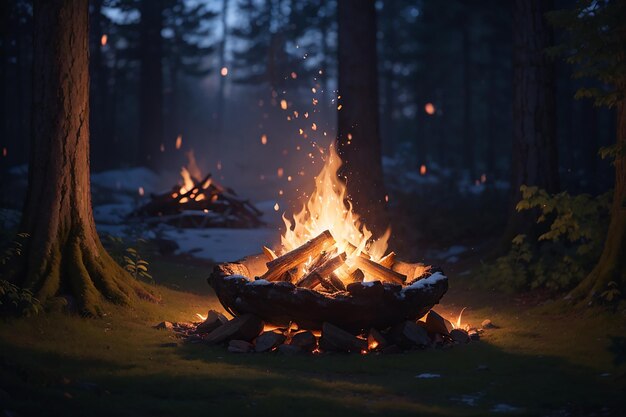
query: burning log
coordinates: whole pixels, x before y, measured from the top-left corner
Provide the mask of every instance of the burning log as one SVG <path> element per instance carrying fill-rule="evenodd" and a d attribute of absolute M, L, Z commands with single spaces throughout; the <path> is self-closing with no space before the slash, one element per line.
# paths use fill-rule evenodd
<path fill-rule="evenodd" d="M 406 276 L 383 266 L 369 259 L 362 257 L 356 257 L 355 260 L 356 265 L 366 273 L 381 281 L 388 282 L 396 283 L 402 285 L 406 280 Z"/>
<path fill-rule="evenodd" d="M 314 269 L 309 273 L 299 280 L 296 284 L 299 287 L 314 288 L 317 284 L 322 283 L 325 287 L 329 286 L 334 288 L 333 284 L 329 281 L 327 277 L 338 268 L 345 263 L 347 256 L 345 253 L 339 255 L 328 260 L 318 267 Z"/>
<path fill-rule="evenodd" d="M 217 328 L 207 335 L 205 341 L 210 344 L 215 344 L 233 340 L 243 340 L 247 342 L 251 341 L 261 333 L 263 329 L 263 322 L 257 317 L 251 314 L 244 314 L 233 319 Z"/>
<path fill-rule="evenodd" d="M 393 266 L 395 262 L 396 255 L 393 251 L 388 254 L 379 260 L 381 261 L 377 262 L 383 267 L 391 269 Z"/>
<path fill-rule="evenodd" d="M 267 262 L 268 271 L 260 278 L 270 281 L 276 281 L 287 271 L 304 264 L 310 256 L 317 256 L 326 248 L 335 244 L 335 240 L 329 231 L 327 230 L 316 237 L 308 241 L 301 246 L 271 261 Z"/>

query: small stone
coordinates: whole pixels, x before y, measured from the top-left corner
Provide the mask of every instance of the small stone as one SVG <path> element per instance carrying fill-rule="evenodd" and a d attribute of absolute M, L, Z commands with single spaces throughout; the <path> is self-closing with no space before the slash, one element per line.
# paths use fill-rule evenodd
<path fill-rule="evenodd" d="M 201 334 L 205 334 L 211 332 L 222 325 L 228 322 L 228 320 L 223 314 L 218 312 L 214 310 L 208 310 L 207 317 L 204 322 L 200 323 L 196 328 L 196 333 Z"/>
<path fill-rule="evenodd" d="M 256 316 L 249 314 L 243 314 L 245 315 L 238 316 L 217 328 L 206 336 L 205 341 L 209 344 L 216 344 L 232 340 L 240 340 L 251 341 L 262 333 L 264 325 L 261 319 Z"/>
<path fill-rule="evenodd" d="M 470 341 L 470 337 L 466 331 L 461 329 L 453 329 L 450 333 L 450 337 L 457 343 L 462 344 L 471 342 Z"/>
<path fill-rule="evenodd" d="M 317 345 L 317 340 L 315 336 L 312 332 L 308 331 L 302 331 L 295 334 L 292 338 L 289 344 L 293 346 L 296 346 L 300 348 L 304 351 L 310 351 L 314 350 Z"/>
<path fill-rule="evenodd" d="M 452 324 L 437 313 L 433 310 L 430 310 L 426 317 L 425 323 L 427 331 L 432 334 L 439 333 L 439 334 L 448 335 L 453 328 Z"/>
<path fill-rule="evenodd" d="M 480 338 L 479 332 L 475 329 L 470 329 L 468 332 L 468 334 L 471 340 L 479 340 Z"/>
<path fill-rule="evenodd" d="M 481 323 L 481 327 L 484 329 L 492 329 L 497 327 L 492 323 L 492 322 L 490 319 L 486 319 Z"/>
<path fill-rule="evenodd" d="M 368 350 L 380 350 L 386 347 L 388 344 L 386 340 L 382 334 L 375 328 L 371 328 L 368 334 Z"/>
<path fill-rule="evenodd" d="M 282 344 L 285 341 L 286 337 L 281 333 L 273 331 L 266 331 L 257 337 L 255 341 L 255 352 L 265 352 L 270 351 Z"/>
<path fill-rule="evenodd" d="M 431 340 L 427 332 L 423 327 L 412 321 L 405 321 L 394 326 L 391 331 L 390 334 L 392 340 L 401 347 L 407 349 L 416 346 L 423 347 L 430 346 Z"/>
<path fill-rule="evenodd" d="M 250 343 L 246 341 L 242 340 L 231 340 L 229 343 L 228 347 L 228 351 L 234 353 L 247 353 L 252 351 L 254 346 Z"/>
<path fill-rule="evenodd" d="M 153 327 L 160 330 L 164 329 L 168 330 L 172 330 L 173 329 L 173 325 L 171 322 L 167 321 L 164 321 Z"/>
<path fill-rule="evenodd" d="M 292 356 L 301 353 L 301 351 L 300 347 L 286 344 L 283 344 L 278 347 L 278 352 L 285 355 L 290 356 Z"/>

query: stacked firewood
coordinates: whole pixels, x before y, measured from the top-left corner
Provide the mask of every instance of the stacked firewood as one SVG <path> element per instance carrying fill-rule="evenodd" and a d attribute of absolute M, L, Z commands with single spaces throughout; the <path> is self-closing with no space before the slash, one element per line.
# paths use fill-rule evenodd
<path fill-rule="evenodd" d="M 378 280 L 384 283 L 390 283 L 404 285 L 407 280 L 407 276 L 392 269 L 393 265 L 400 266 L 401 262 L 395 259 L 395 253 L 391 252 L 376 263 L 364 250 L 354 258 L 350 268 L 346 263 L 347 257 L 352 255 L 358 249 L 350 244 L 344 252 L 337 253 L 335 247 L 336 242 L 331 233 L 327 230 L 297 248 L 280 256 L 276 255 L 271 249 L 263 246 L 263 251 L 268 260 L 267 265 L 268 271 L 258 278 L 271 282 L 286 281 L 301 287 L 331 292 L 346 291 L 346 284 L 358 282 L 363 282 L 366 275 L 372 280 Z M 307 268 L 301 267 L 308 263 Z"/>
<path fill-rule="evenodd" d="M 151 195 L 151 200 L 130 214 L 130 218 L 140 218 L 147 223 L 165 223 L 184 228 L 211 228 L 218 227 L 251 228 L 263 225 L 261 218 L 263 213 L 247 200 L 240 199 L 232 188 L 222 186 L 213 181 L 210 173 L 201 180 L 192 178 L 193 186 L 186 190 L 177 185 L 169 192 L 157 195 Z"/>
<path fill-rule="evenodd" d="M 447 320 L 432 310 L 420 321 L 405 320 L 385 329 L 370 328 L 367 332 L 354 334 L 327 322 L 323 324 L 321 331 L 299 329 L 295 322 L 283 327 L 267 327 L 261 319 L 252 314 L 244 314 L 229 320 L 221 313 L 210 310 L 205 321 L 197 323 L 178 323 L 165 325 L 161 323 L 157 328 L 169 328 L 188 343 L 198 343 L 228 346 L 228 351 L 236 353 L 261 352 L 278 352 L 284 354 L 342 352 L 369 353 L 398 353 L 409 350 L 432 348 L 445 348 L 479 339 L 484 330 L 466 327 L 462 329 L 456 328 Z M 495 328 L 492 324 L 484 328 Z"/>

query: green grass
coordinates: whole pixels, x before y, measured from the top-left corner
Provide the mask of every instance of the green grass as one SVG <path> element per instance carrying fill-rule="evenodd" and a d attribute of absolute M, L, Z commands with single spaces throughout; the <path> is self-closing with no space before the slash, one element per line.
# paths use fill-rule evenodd
<path fill-rule="evenodd" d="M 167 331 L 154 330 L 151 326 L 163 320 L 192 321 L 195 315 L 220 306 L 206 284 L 207 266 L 162 261 L 150 263 L 164 303 L 158 305 L 142 304 L 132 311 L 112 306 L 104 319 L 85 319 L 57 314 L 0 322 L 0 411 L 9 410 L 19 415 L 124 415 L 166 416 L 171 415 L 296 415 L 300 416 L 381 414 L 386 415 L 428 415 L 477 416 L 489 414 L 498 403 L 519 408 L 512 414 L 533 415 L 585 415 L 607 409 L 601 415 L 618 415 L 625 405 L 622 396 L 626 387 L 625 366 L 615 367 L 609 348 L 609 336 L 626 336 L 623 317 L 597 311 L 562 314 L 545 313 L 545 309 L 523 307 L 493 294 L 463 291 L 453 287 L 437 310 L 451 318 L 464 306 L 468 306 L 464 321 L 477 324 L 487 317 L 502 328 L 487 331 L 481 341 L 445 350 L 428 350 L 388 356 L 334 355 L 287 357 L 276 354 L 231 355 L 222 347 L 183 344 Z M 419 373 L 441 374 L 437 379 L 417 379 Z M 475 405 L 466 405 L 462 399 L 474 398 Z"/>

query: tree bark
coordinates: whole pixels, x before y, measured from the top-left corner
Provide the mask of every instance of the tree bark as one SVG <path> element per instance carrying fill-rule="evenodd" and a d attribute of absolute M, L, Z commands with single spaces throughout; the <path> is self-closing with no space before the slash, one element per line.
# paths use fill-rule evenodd
<path fill-rule="evenodd" d="M 385 197 L 382 168 L 378 105 L 378 87 L 376 41 L 376 13 L 374 0 L 343 0 L 338 2 L 338 82 L 340 98 L 337 102 L 341 107 L 338 113 L 338 149 L 344 163 L 341 174 L 347 178 L 348 193 L 357 213 L 363 218 L 368 227 L 379 231 L 384 230 L 387 224 L 384 201 Z"/>
<path fill-rule="evenodd" d="M 597 264 L 587 278 L 576 287 L 571 294 L 574 301 L 588 302 L 602 294 L 610 282 L 615 282 L 622 295 L 626 294 L 626 155 L 624 151 L 626 147 L 626 104 L 623 99 L 617 106 L 617 136 L 618 154 L 615 160 L 615 186 L 611 211 L 611 218 L 603 251 Z"/>
<path fill-rule="evenodd" d="M 546 12 L 552 9 L 552 2 L 544 0 L 515 0 L 513 20 L 514 59 L 513 132 L 511 194 L 508 223 L 504 236 L 507 246 L 515 235 L 533 230 L 536 221 L 532 212 L 516 212 L 515 206 L 521 198 L 520 185 L 538 186 L 551 193 L 557 192 L 559 188 L 558 159 L 555 121 L 556 117 L 554 66 L 546 56 L 544 50 L 552 44 L 553 36 L 552 31 L 544 16 Z"/>
<path fill-rule="evenodd" d="M 29 185 L 20 230 L 28 235 L 23 255 L 15 257 L 6 276 L 12 281 L 32 291 L 43 302 L 58 295 L 73 295 L 82 313 L 89 315 L 100 315 L 104 299 L 125 305 L 131 303 L 137 295 L 153 298 L 140 284 L 132 279 L 110 256 L 103 247 L 96 232 L 91 205 L 89 170 L 89 98 L 88 47 L 88 2 L 65 0 L 35 0 L 34 5 L 34 62 L 31 152 L 29 170 Z"/>
<path fill-rule="evenodd" d="M 139 103 L 140 107 L 139 134 L 139 144 L 137 161 L 141 164 L 154 169 L 159 166 L 160 148 L 164 141 L 163 132 L 163 78 L 162 69 L 163 47 L 161 32 L 163 25 L 163 0 L 141 0 L 140 7 L 141 20 L 140 25 L 140 94 Z"/>

